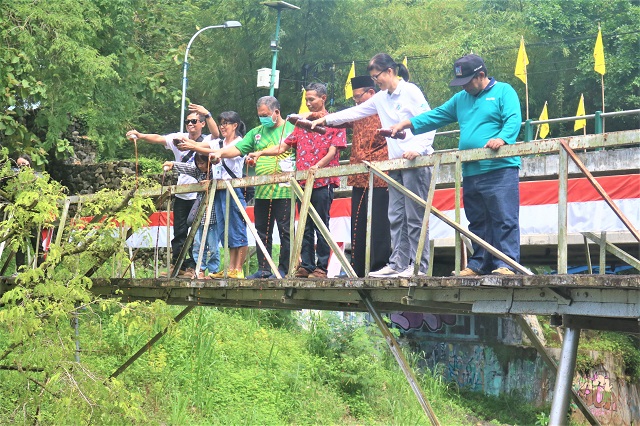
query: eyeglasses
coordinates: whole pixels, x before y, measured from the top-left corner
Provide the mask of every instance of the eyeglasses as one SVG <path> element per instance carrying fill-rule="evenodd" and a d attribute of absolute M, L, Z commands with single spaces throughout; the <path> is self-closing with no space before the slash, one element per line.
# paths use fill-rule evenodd
<path fill-rule="evenodd" d="M 195 125 L 200 120 L 196 119 L 189 119 L 185 120 L 185 125 L 189 125 L 190 124 Z"/>
<path fill-rule="evenodd" d="M 237 124 L 232 122 L 228 122 L 224 121 L 226 122 L 220 122 L 218 126 L 221 127 L 229 125 L 229 126 L 233 124 Z"/>
<path fill-rule="evenodd" d="M 361 101 L 359 100 L 369 91 L 365 91 L 358 95 L 353 94 L 353 99 L 357 102 Z"/>
<path fill-rule="evenodd" d="M 379 76 L 383 73 L 387 71 L 388 70 L 384 70 L 375 75 L 372 75 L 371 77 L 376 83 L 378 80 Z"/>

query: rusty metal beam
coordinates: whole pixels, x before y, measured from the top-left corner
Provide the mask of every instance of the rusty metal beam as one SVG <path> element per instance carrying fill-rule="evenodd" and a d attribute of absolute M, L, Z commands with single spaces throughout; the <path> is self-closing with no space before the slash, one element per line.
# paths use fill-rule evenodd
<path fill-rule="evenodd" d="M 149 350 L 157 341 L 167 333 L 169 327 L 167 327 L 158 333 L 143 346 L 114 372 L 110 376 L 110 378 L 116 378 L 123 372 L 141 356 L 144 352 Z M 187 315 L 196 306 L 188 306 L 182 311 L 174 318 L 174 322 L 177 323 Z"/>
<path fill-rule="evenodd" d="M 637 240 L 640 242 L 640 234 L 638 231 L 614 202 L 581 161 L 565 139 L 560 139 L 560 144 L 572 160 L 584 174 L 591 184 L 610 207 L 616 215 Z"/>
<path fill-rule="evenodd" d="M 597 244 L 606 249 L 606 251 L 612 254 L 626 263 L 640 271 L 640 260 L 632 256 L 626 252 L 620 249 L 613 244 L 598 236 L 591 232 L 582 232 L 583 236 L 593 241 Z"/>
<path fill-rule="evenodd" d="M 363 290 L 359 290 L 360 296 L 382 333 L 391 351 L 402 370 L 419 402 L 430 422 L 434 426 L 439 426 L 440 424 L 431 406 L 423 393 L 419 383 L 403 354 L 400 347 L 381 316 L 378 312 L 367 292 Z"/>

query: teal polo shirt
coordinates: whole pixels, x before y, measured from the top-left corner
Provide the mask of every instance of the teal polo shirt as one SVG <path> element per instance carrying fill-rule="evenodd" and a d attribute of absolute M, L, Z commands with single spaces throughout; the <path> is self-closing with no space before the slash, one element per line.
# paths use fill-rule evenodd
<path fill-rule="evenodd" d="M 460 130 L 459 149 L 464 150 L 482 148 L 490 139 L 501 138 L 507 144 L 514 144 L 519 133 L 521 125 L 521 111 L 518 95 L 510 85 L 491 78 L 488 86 L 475 97 L 463 90 L 457 93 L 442 105 L 430 111 L 425 112 L 410 119 L 415 134 L 425 133 L 455 122 L 459 123 Z M 520 156 L 514 157 L 481 160 L 463 163 L 462 168 L 463 176 L 473 176 L 508 167 L 521 167 Z"/>

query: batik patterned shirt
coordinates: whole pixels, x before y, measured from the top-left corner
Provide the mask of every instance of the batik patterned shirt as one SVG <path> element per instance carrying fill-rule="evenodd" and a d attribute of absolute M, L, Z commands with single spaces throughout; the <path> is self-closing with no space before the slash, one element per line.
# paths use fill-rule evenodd
<path fill-rule="evenodd" d="M 331 146 L 335 146 L 337 149 L 335 154 L 330 161 L 325 167 L 334 167 L 339 165 L 340 150 L 345 148 L 347 144 L 346 139 L 346 133 L 344 129 L 332 128 L 328 128 L 324 135 L 295 126 L 293 133 L 286 138 L 284 142 L 290 146 L 295 147 L 296 151 L 296 168 L 298 171 L 307 170 L 318 163 L 323 158 L 327 155 Z M 331 185 L 338 188 L 340 184 L 340 178 L 336 176 L 334 177 L 319 178 L 314 180 L 314 188 L 318 188 Z M 299 184 L 304 185 L 305 181 L 303 179 Z"/>

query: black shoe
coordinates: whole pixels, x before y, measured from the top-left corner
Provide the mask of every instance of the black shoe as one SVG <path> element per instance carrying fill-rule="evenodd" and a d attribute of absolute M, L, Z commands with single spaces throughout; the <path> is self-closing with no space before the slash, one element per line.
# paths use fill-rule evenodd
<path fill-rule="evenodd" d="M 248 279 L 259 279 L 270 278 L 272 274 L 271 273 L 270 271 L 260 270 L 259 270 L 252 274 L 246 277 Z"/>

